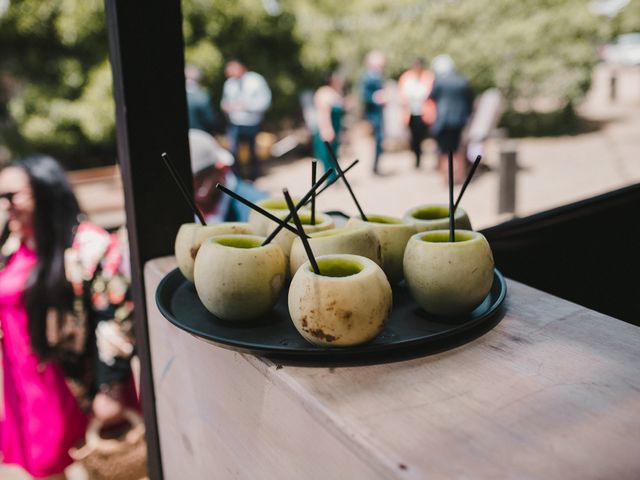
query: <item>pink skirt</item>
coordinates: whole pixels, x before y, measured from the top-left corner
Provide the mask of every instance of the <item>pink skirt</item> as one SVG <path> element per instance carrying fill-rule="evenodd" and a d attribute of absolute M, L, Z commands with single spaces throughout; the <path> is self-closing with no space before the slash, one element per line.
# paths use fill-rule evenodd
<path fill-rule="evenodd" d="M 0 326 L 2 334 L 2 353 L 4 416 L 0 421 L 0 448 L 3 464 L 17 464 L 34 477 L 44 477 L 62 473 L 66 467 L 72 463 L 68 450 L 85 435 L 87 419 L 67 385 L 60 367 L 52 363 L 41 363 L 31 348 L 28 330 L 28 321 L 22 298 L 24 282 L 35 261 L 35 254 L 23 246 L 11 259 L 9 263 L 0 273 Z"/>

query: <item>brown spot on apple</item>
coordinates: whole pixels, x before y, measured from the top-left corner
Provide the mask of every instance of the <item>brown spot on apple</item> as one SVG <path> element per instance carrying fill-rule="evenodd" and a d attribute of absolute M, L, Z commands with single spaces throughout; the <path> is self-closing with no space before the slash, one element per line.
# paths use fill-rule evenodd
<path fill-rule="evenodd" d="M 335 335 L 328 334 L 321 329 L 322 328 L 318 328 L 316 329 L 311 329 L 310 328 L 309 333 L 317 338 L 322 339 L 328 342 L 332 342 L 338 339 L 340 337 L 333 336 Z"/>

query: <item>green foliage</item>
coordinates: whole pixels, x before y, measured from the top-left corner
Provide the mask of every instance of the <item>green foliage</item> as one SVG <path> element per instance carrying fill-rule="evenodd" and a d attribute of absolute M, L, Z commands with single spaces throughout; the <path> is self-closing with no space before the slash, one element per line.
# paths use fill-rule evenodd
<path fill-rule="evenodd" d="M 243 61 L 249 69 L 261 73 L 266 79 L 273 93 L 272 105 L 267 115 L 267 121 L 279 123 L 284 118 L 298 116 L 298 90 L 313 78 L 301 63 L 301 53 L 302 43 L 294 33 L 295 17 L 286 11 L 274 16 L 268 14 L 259 0 L 190 0 L 182 2 L 184 20 L 183 29 L 185 40 L 185 61 L 199 66 L 204 72 L 204 84 L 212 94 L 215 102 L 219 102 L 224 80 L 224 64 L 227 59 L 237 58 Z"/>
<path fill-rule="evenodd" d="M 629 4 L 625 7 L 611 23 L 610 31 L 612 30 L 611 36 L 626 33 L 640 32 L 640 0 L 631 0 Z"/>
<path fill-rule="evenodd" d="M 0 72 L 10 75 L 18 80 L 18 86 L 11 93 L 8 110 L 12 120 L 0 131 L 0 139 L 7 143 L 15 155 L 30 151 L 44 151 L 60 158 L 69 167 L 83 167 L 113 162 L 115 158 L 114 133 L 114 113 L 111 85 L 111 75 L 107 57 L 107 42 L 102 1 L 98 0 L 22 0 L 10 2 L 8 8 L 0 17 Z"/>
<path fill-rule="evenodd" d="M 0 145 L 7 144 L 15 157 L 29 151 L 42 151 L 58 156 L 68 168 L 80 168 L 115 162 L 114 115 L 103 0 L 22 0 L 9 2 L 7 10 L 0 14 L 0 100 L 10 97 L 6 110 L 11 119 L 0 122 Z M 204 84 L 210 90 L 215 103 L 219 102 L 224 76 L 224 63 L 227 58 L 236 57 L 243 59 L 250 68 L 264 74 L 275 97 L 268 118 L 279 119 L 298 115 L 298 88 L 310 79 L 300 61 L 300 43 L 293 33 L 295 20 L 292 14 L 285 12 L 277 16 L 268 15 L 257 0 L 184 0 L 183 5 L 186 61 L 200 66 L 205 73 Z M 18 87 L 9 88 L 10 80 L 16 78 Z"/>
<path fill-rule="evenodd" d="M 560 105 L 580 99 L 588 87 L 591 69 L 595 61 L 593 42 L 601 36 L 598 25 L 603 20 L 592 15 L 583 0 L 517 0 L 475 0 L 435 1 L 398 0 L 391 2 L 384 0 L 354 0 L 347 5 L 335 0 L 321 2 L 289 0 L 300 20 L 297 26 L 301 37 L 307 39 L 303 52 L 305 61 L 312 66 L 325 67 L 336 60 L 347 67 L 347 71 L 355 78 L 361 70 L 362 58 L 369 49 L 378 48 L 387 53 L 389 74 L 397 76 L 418 56 L 430 59 L 441 53 L 448 53 L 455 59 L 460 70 L 468 76 L 477 92 L 494 85 L 500 88 L 510 101 L 526 99 L 529 103 L 540 99 Z"/>
<path fill-rule="evenodd" d="M 350 0 L 280 0 L 282 14 L 268 15 L 261 0 L 182 0 L 186 61 L 200 66 L 204 73 L 204 83 L 218 104 L 222 87 L 224 62 L 233 56 L 243 59 L 249 68 L 264 74 L 275 96 L 268 118 L 272 125 L 298 116 L 298 92 L 318 84 L 319 72 L 338 65 L 355 81 L 361 73 L 363 56 L 372 48 L 382 49 L 388 56 L 388 76 L 396 77 L 418 56 L 429 58 L 448 52 L 471 81 L 476 92 L 495 85 L 505 93 L 514 112 L 509 117 L 518 131 L 533 123 L 522 114 L 534 110 L 548 112 L 557 109 L 561 118 L 586 92 L 595 58 L 595 46 L 621 33 L 640 30 L 640 0 L 634 0 L 614 19 L 592 15 L 585 0 Z M 115 158 L 114 115 L 103 0 L 11 0 L 0 14 L 0 145 L 7 144 L 16 156 L 27 150 L 42 150 L 60 157 L 68 167 L 82 167 L 113 162 Z"/>

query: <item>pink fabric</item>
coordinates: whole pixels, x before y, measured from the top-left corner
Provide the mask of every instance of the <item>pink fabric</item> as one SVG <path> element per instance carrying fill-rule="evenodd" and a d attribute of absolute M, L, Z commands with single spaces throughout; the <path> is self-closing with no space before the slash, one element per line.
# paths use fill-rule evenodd
<path fill-rule="evenodd" d="M 36 262 L 36 253 L 23 245 L 12 257 L 4 269 L 0 271 L 0 326 L 2 333 L 2 364 L 4 380 L 4 419 L 0 420 L 0 447 L 4 463 L 19 465 L 34 477 L 43 477 L 62 473 L 71 462 L 68 451 L 85 433 L 87 420 L 65 382 L 60 366 L 50 363 L 40 364 L 37 355 L 31 350 L 27 315 L 22 298 L 23 289 L 30 272 Z"/>

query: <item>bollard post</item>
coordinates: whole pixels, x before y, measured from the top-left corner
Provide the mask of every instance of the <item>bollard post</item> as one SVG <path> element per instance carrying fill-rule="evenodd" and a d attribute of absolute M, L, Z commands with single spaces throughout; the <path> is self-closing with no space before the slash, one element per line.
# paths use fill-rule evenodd
<path fill-rule="evenodd" d="M 516 205 L 516 184 L 517 162 L 517 146 L 515 141 L 506 141 L 501 144 L 500 154 L 499 177 L 499 188 L 498 213 L 514 213 Z"/>
<path fill-rule="evenodd" d="M 612 103 L 616 101 L 617 97 L 617 73 L 616 69 L 612 69 L 610 75 L 610 88 L 609 92 L 610 96 L 610 100 Z"/>

